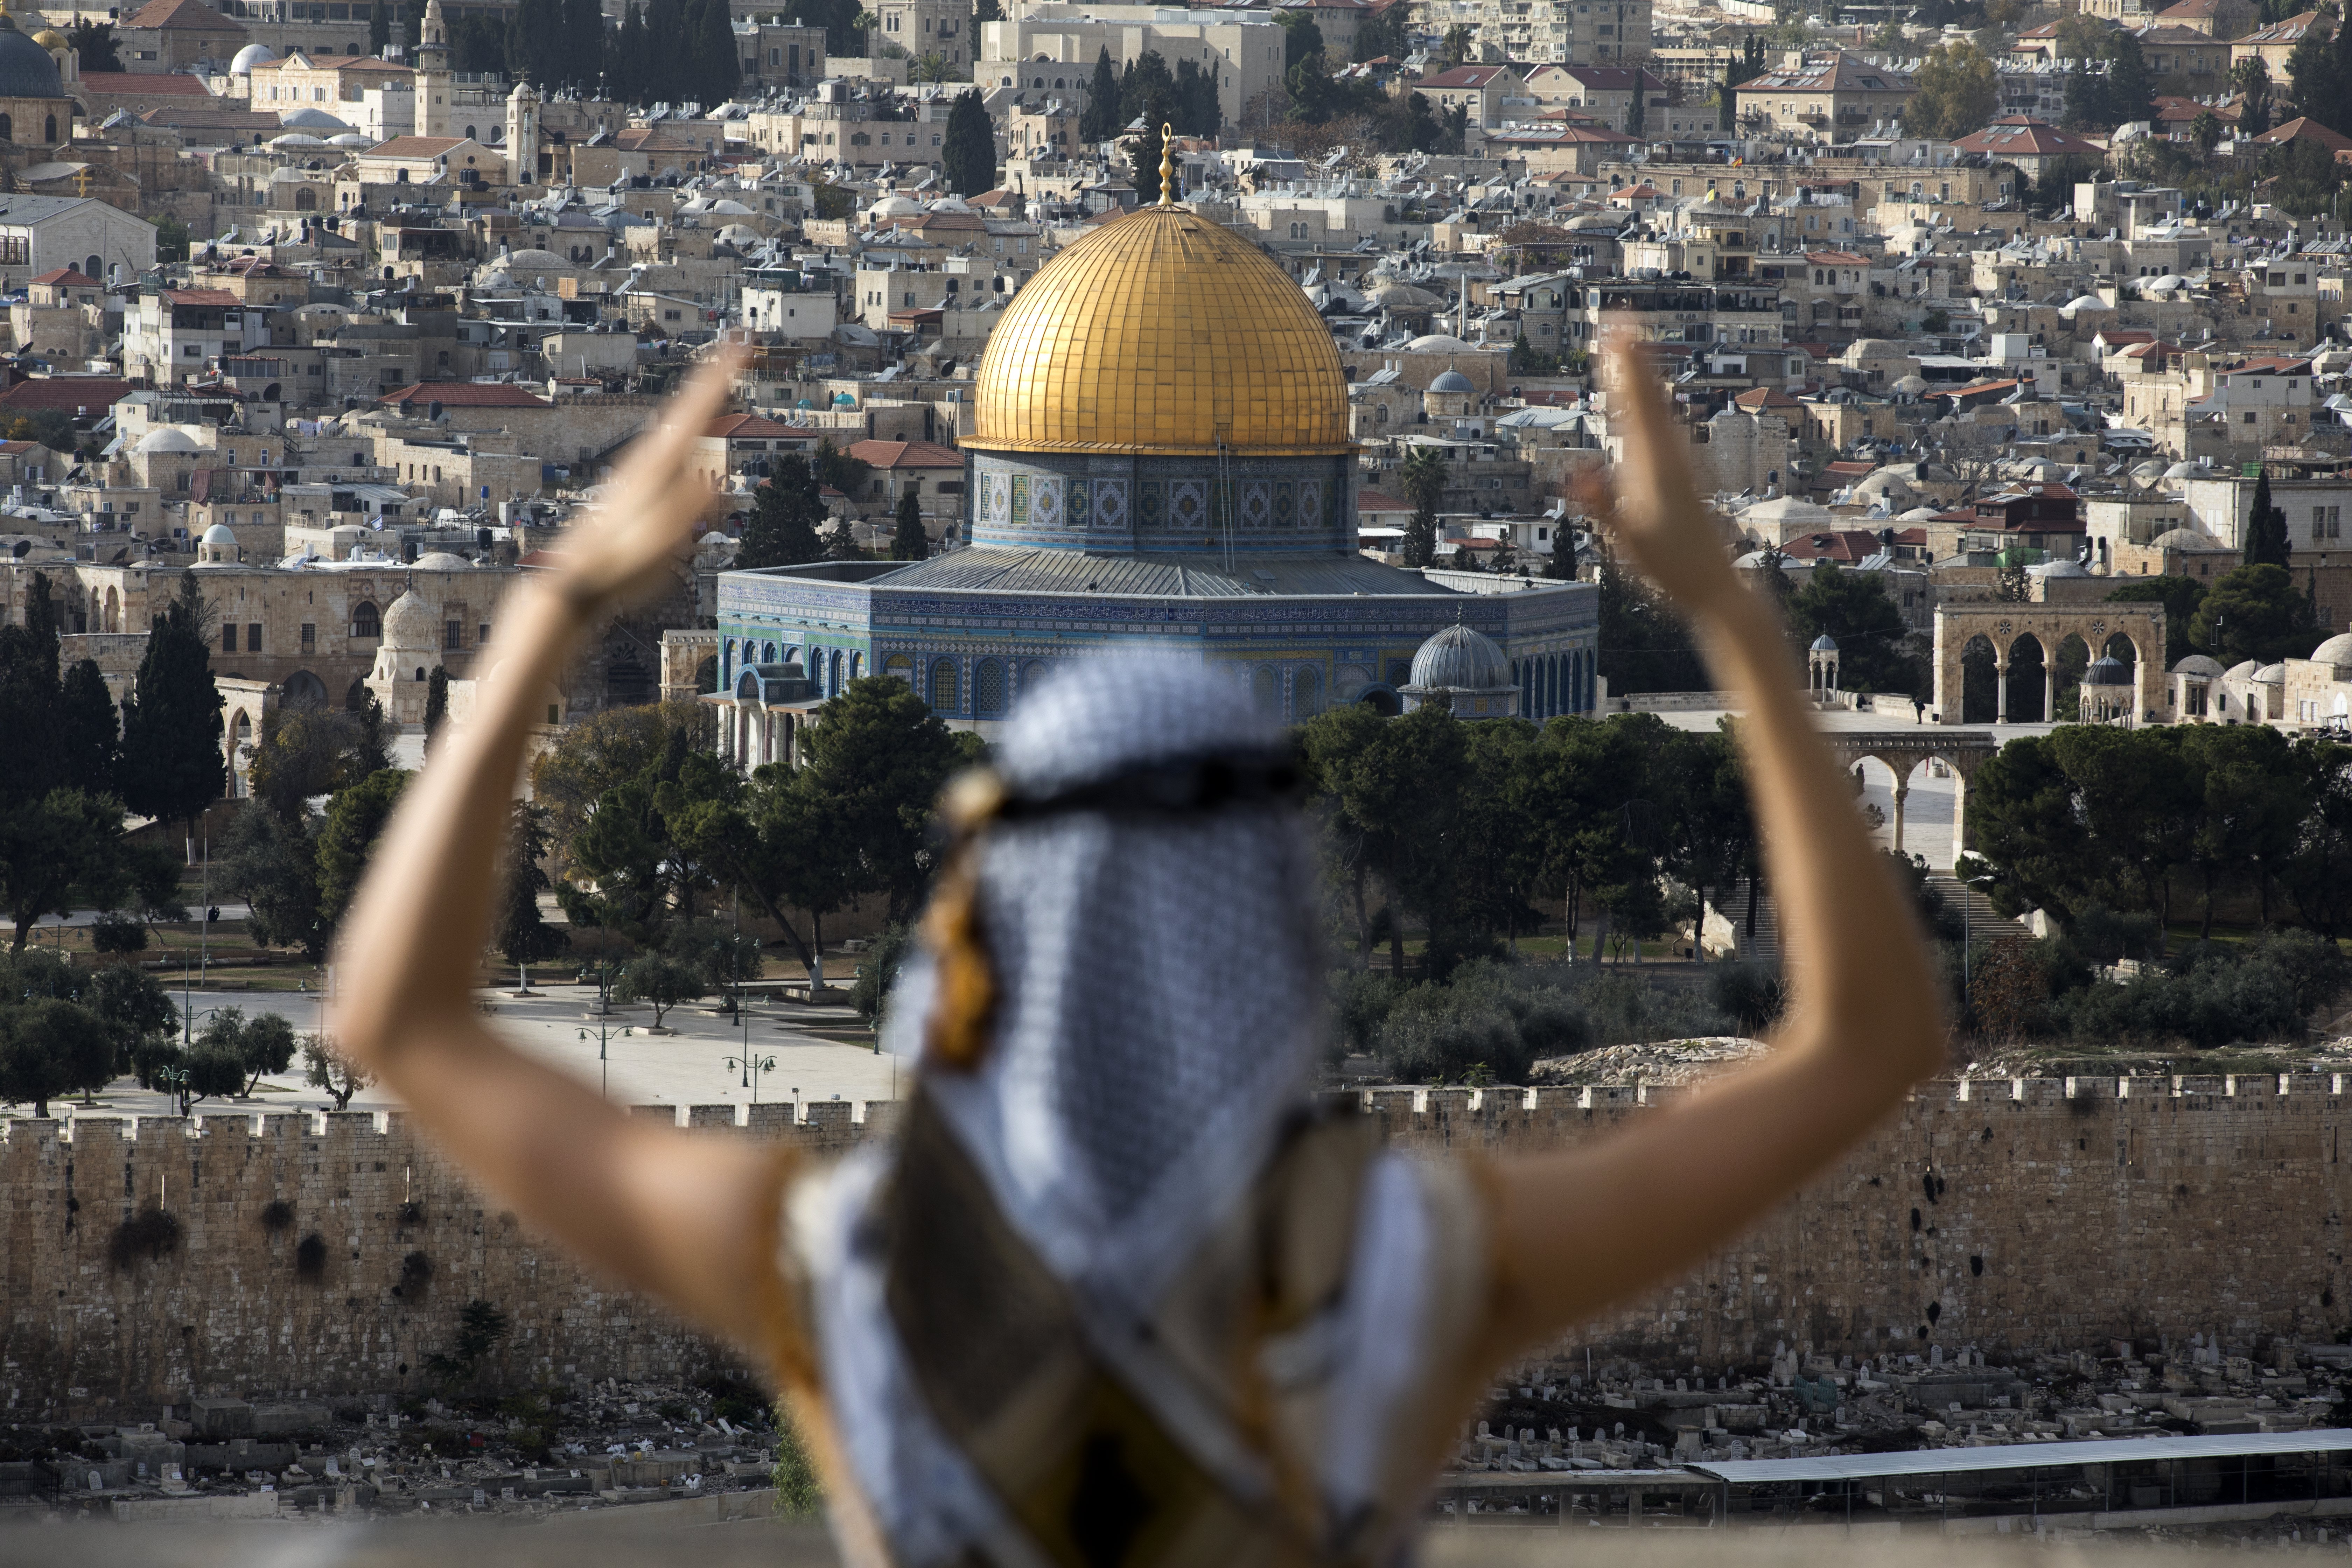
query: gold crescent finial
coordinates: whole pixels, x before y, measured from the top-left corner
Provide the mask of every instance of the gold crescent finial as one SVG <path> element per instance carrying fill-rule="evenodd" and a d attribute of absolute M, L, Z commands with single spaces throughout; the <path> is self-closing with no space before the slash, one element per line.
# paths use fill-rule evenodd
<path fill-rule="evenodd" d="M 1160 167 L 1162 188 L 1160 205 L 1173 205 L 1172 183 L 1172 124 L 1163 122 L 1162 132 L 1163 141 L 1162 157 Z"/>

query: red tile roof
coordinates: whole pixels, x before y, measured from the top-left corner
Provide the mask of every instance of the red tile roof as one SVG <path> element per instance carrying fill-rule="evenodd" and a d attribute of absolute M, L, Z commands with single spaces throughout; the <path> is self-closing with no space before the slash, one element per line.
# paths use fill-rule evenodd
<path fill-rule="evenodd" d="M 244 303 L 236 295 L 226 290 L 194 289 L 166 289 L 160 292 L 170 304 L 202 307 L 236 307 Z"/>
<path fill-rule="evenodd" d="M 57 268 L 31 279 L 31 284 L 58 287 L 100 287 L 99 281 L 68 266 Z"/>
<path fill-rule="evenodd" d="M 735 414 L 714 419 L 705 429 L 705 438 L 759 439 L 808 436 L 813 433 L 806 428 L 791 426 L 751 414 Z"/>
<path fill-rule="evenodd" d="M 855 442 L 846 448 L 846 455 L 858 458 L 877 469 L 963 468 L 964 460 L 956 448 L 924 441 L 889 441 L 870 439 Z"/>

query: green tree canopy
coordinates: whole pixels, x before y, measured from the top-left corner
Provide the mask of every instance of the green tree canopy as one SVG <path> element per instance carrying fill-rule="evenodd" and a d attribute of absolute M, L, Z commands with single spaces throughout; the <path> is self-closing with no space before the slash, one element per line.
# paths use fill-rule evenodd
<path fill-rule="evenodd" d="M 2282 566 L 2268 563 L 2243 565 L 2213 581 L 2191 617 L 2191 640 L 2227 666 L 2251 659 L 2265 665 L 2308 653 L 2317 638 L 2308 598 L 2294 585 L 2291 574 Z"/>
<path fill-rule="evenodd" d="M 823 558 L 824 549 L 817 528 L 826 516 L 815 473 L 807 458 L 796 453 L 776 458 L 772 476 L 755 489 L 753 511 L 743 531 L 735 566 L 743 570 L 808 563 Z"/>
<path fill-rule="evenodd" d="M 1947 141 L 1964 136 L 1984 127 L 1998 110 L 2000 91 L 1994 63 L 1970 41 L 1957 38 L 1927 54 L 1915 76 L 1916 91 L 1902 110 L 1906 130 L 1915 135 Z"/>
<path fill-rule="evenodd" d="M 377 844 L 409 776 L 404 771 L 386 768 L 339 792 L 331 802 L 317 838 L 319 918 L 330 938 L 357 891 Z"/>
<path fill-rule="evenodd" d="M 1817 561 L 1802 587 L 1790 595 L 1786 606 L 1793 643 L 1801 650 L 1825 634 L 1838 645 L 1840 682 L 1843 689 L 1864 692 L 1922 696 L 1927 692 L 1929 673 L 1916 637 L 1886 589 L 1883 574 L 1844 570 L 1832 561 Z"/>

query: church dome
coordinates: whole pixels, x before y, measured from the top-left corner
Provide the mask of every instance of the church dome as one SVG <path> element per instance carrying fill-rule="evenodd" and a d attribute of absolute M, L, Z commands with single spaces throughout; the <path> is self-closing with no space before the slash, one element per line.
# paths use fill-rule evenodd
<path fill-rule="evenodd" d="M 215 522 L 206 529 L 201 539 L 201 542 L 207 545 L 224 545 L 234 547 L 237 542 L 234 531 L 223 523 Z"/>
<path fill-rule="evenodd" d="M 440 630 L 435 612 L 412 590 L 404 593 L 389 606 L 383 618 L 382 630 L 384 646 L 400 649 L 432 648 L 437 645 Z"/>
<path fill-rule="evenodd" d="M 1491 637 L 1460 624 L 1444 628 L 1425 641 L 1415 654 L 1411 668 L 1409 686 L 1419 689 L 1490 691 L 1510 688 L 1514 684 L 1505 652 Z"/>
<path fill-rule="evenodd" d="M 57 62 L 41 44 L 19 29 L 14 18 L 0 10 L 0 98 L 32 99 L 60 99 L 65 96 Z"/>
<path fill-rule="evenodd" d="M 1475 384 L 1456 370 L 1449 369 L 1433 379 L 1428 388 L 1429 393 L 1444 395 L 1475 395 L 1477 390 Z"/>
<path fill-rule="evenodd" d="M 1013 299 L 991 333 L 977 378 L 975 433 L 965 445 L 981 449 L 1214 456 L 1220 448 L 1240 455 L 1343 455 L 1350 452 L 1345 382 L 1329 332 L 1294 281 L 1253 244 L 1223 226 L 1179 206 L 1146 207 L 1097 229 L 1054 257 Z"/>
<path fill-rule="evenodd" d="M 32 35 L 33 40 L 46 50 L 53 51 L 72 48 L 69 41 L 54 28 L 44 27 Z"/>

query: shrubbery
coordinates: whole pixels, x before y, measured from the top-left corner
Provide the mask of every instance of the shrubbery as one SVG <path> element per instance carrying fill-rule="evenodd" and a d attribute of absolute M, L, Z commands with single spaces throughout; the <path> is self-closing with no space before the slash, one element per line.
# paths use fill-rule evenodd
<path fill-rule="evenodd" d="M 1635 975 L 1559 963 L 1511 963 L 1479 959 L 1456 966 L 1448 981 L 1404 984 L 1381 975 L 1349 969 L 1333 973 L 1330 987 L 1335 1047 L 1375 1057 L 1393 1078 L 1407 1082 L 1483 1081 L 1524 1082 L 1536 1061 L 1608 1045 L 1727 1033 L 1732 1027 L 1722 1010 L 1689 986 L 1655 984 Z"/>

